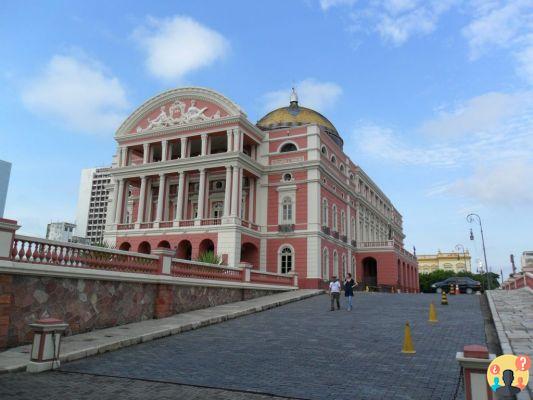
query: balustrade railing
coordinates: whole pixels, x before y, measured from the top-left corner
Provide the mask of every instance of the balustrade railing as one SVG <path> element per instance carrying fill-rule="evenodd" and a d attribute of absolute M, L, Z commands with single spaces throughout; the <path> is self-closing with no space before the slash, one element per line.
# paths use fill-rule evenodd
<path fill-rule="evenodd" d="M 220 225 L 221 223 L 221 219 L 217 218 L 212 218 L 214 219 L 204 219 L 201 221 L 201 225 Z"/>
<path fill-rule="evenodd" d="M 250 282 L 254 283 L 271 284 L 281 285 L 292 286 L 294 282 L 294 277 L 287 275 L 282 275 L 278 274 L 252 270 L 250 273 Z"/>
<path fill-rule="evenodd" d="M 11 260 L 28 263 L 54 265 L 67 267 L 84 268 L 129 272 L 152 274 L 158 273 L 159 267 L 158 257 L 154 256 L 96 247 L 77 244 L 72 244 L 16 235 L 13 242 L 11 252 Z"/>
<path fill-rule="evenodd" d="M 232 281 L 243 281 L 243 270 L 241 269 L 222 266 L 199 262 L 188 260 L 176 259 L 172 259 L 171 270 L 171 275 L 178 277 L 191 278 L 210 279 Z"/>
<path fill-rule="evenodd" d="M 140 223 L 140 228 L 143 229 L 148 229 L 153 228 L 154 224 L 153 222 L 143 222 L 145 223 Z"/>
<path fill-rule="evenodd" d="M 178 222 L 180 227 L 185 227 L 194 226 L 194 220 L 182 220 Z"/>
<path fill-rule="evenodd" d="M 127 223 L 123 224 L 118 224 L 117 226 L 117 230 L 125 230 L 134 229 L 134 224 L 132 223 Z"/>

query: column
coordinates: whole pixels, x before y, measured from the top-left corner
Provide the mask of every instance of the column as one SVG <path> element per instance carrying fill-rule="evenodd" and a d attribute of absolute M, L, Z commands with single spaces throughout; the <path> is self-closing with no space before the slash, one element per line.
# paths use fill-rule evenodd
<path fill-rule="evenodd" d="M 234 165 L 233 170 L 232 186 L 231 203 L 231 211 L 230 215 L 233 217 L 237 217 L 237 211 L 238 207 L 237 207 L 239 185 L 238 180 L 240 175 L 239 170 L 240 168 Z"/>
<path fill-rule="evenodd" d="M 149 159 L 149 145 L 148 143 L 144 143 L 143 146 L 143 164 L 147 164 Z"/>
<path fill-rule="evenodd" d="M 257 148 L 257 144 L 256 146 L 255 144 L 251 146 L 251 158 L 252 160 L 256 160 Z"/>
<path fill-rule="evenodd" d="M 162 219 L 163 210 L 163 206 L 165 183 L 165 175 L 166 174 L 162 173 L 158 176 L 160 176 L 159 183 L 158 198 L 157 207 L 157 211 L 156 222 L 160 222 Z"/>
<path fill-rule="evenodd" d="M 116 224 L 120 224 L 122 219 L 123 206 L 124 196 L 124 187 L 125 183 L 123 178 L 118 178 L 118 194 L 116 204 L 117 204 L 116 211 L 115 222 Z"/>
<path fill-rule="evenodd" d="M 249 194 L 248 199 L 249 203 L 248 212 L 248 221 L 252 222 L 254 221 L 253 214 L 254 209 L 255 191 L 255 178 L 250 178 L 249 187 Z"/>
<path fill-rule="evenodd" d="M 182 137 L 181 140 L 181 159 L 186 158 L 187 152 L 187 146 L 188 138 L 186 137 Z"/>
<path fill-rule="evenodd" d="M 177 196 L 177 202 L 175 216 L 175 220 L 179 222 L 182 218 L 183 214 L 183 200 L 184 196 L 185 176 L 185 172 L 180 172 L 179 175 L 178 191 Z"/>
<path fill-rule="evenodd" d="M 240 129 L 237 128 L 233 129 L 233 151 L 238 152 L 240 147 L 239 140 L 239 130 Z"/>
<path fill-rule="evenodd" d="M 139 202 L 137 219 L 137 223 L 141 223 L 144 222 L 144 211 L 145 207 L 146 189 L 146 183 L 147 179 L 146 176 L 141 176 L 141 180 L 140 195 Z"/>
<path fill-rule="evenodd" d="M 233 134 L 231 129 L 228 129 L 227 132 L 227 152 L 232 152 L 233 150 L 233 142 L 232 140 Z"/>
<path fill-rule="evenodd" d="M 127 165 L 127 154 L 128 150 L 127 146 L 122 146 L 120 149 L 120 161 L 119 166 L 121 166 L 122 167 Z"/>
<path fill-rule="evenodd" d="M 231 187 L 231 166 L 226 166 L 226 180 L 225 187 L 224 208 L 224 217 L 228 217 L 230 214 L 230 207 L 231 191 L 230 193 Z"/>
<path fill-rule="evenodd" d="M 242 154 L 243 151 L 244 139 L 244 133 L 242 132 L 240 132 L 239 137 L 239 150 Z"/>
<path fill-rule="evenodd" d="M 347 237 L 347 243 L 351 245 L 352 235 L 352 226 L 351 213 L 350 196 L 348 196 L 347 206 L 347 210 L 345 218 L 345 224 L 346 230 L 345 234 Z"/>
<path fill-rule="evenodd" d="M 237 194 L 238 192 L 238 200 L 237 215 L 240 219 L 243 214 L 244 214 L 242 209 L 243 205 L 243 177 L 243 168 L 239 168 L 239 172 L 238 189 Z"/>
<path fill-rule="evenodd" d="M 204 218 L 205 198 L 205 190 L 206 172 L 204 168 L 203 167 L 200 171 L 199 194 L 198 192 L 198 219 L 201 220 Z"/>
<path fill-rule="evenodd" d="M 116 215 L 116 211 L 118 195 L 118 180 L 114 178 L 113 179 L 113 195 L 112 200 L 109 206 L 107 217 L 107 221 L 112 224 L 116 223 L 115 219 Z"/>
<path fill-rule="evenodd" d="M 167 161 L 168 145 L 168 140 L 163 140 L 162 143 L 162 154 L 161 161 Z"/>
<path fill-rule="evenodd" d="M 208 136 L 207 133 L 202 133 L 201 136 L 201 156 L 203 156 L 207 155 L 207 140 Z"/>

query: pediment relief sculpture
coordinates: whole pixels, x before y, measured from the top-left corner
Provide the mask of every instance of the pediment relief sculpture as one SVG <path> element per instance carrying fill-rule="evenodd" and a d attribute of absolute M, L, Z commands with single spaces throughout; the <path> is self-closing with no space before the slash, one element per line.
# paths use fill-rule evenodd
<path fill-rule="evenodd" d="M 190 105 L 186 110 L 186 104 L 180 100 L 176 100 L 167 107 L 167 105 L 161 106 L 159 115 L 152 119 L 148 118 L 148 124 L 145 129 L 139 125 L 136 129 L 137 134 L 155 129 L 179 125 L 184 125 L 211 120 L 218 119 L 222 116 L 219 109 L 211 116 L 205 114 L 209 107 L 204 107 L 200 108 L 196 106 L 196 101 L 192 99 Z"/>

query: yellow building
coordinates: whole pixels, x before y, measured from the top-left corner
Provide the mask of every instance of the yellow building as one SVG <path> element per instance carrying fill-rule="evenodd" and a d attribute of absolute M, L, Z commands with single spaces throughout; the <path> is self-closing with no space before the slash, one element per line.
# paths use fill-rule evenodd
<path fill-rule="evenodd" d="M 466 271 L 471 273 L 471 257 L 468 251 L 462 252 L 448 252 L 444 253 L 439 250 L 437 254 L 429 255 L 417 255 L 417 257 L 419 268 L 419 273 L 429 273 L 438 270 L 442 270 L 458 272 Z"/>

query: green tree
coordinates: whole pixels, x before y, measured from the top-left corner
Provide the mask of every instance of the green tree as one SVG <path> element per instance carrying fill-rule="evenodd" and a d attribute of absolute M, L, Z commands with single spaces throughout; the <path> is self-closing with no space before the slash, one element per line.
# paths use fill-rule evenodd
<path fill-rule="evenodd" d="M 500 286 L 499 281 L 499 275 L 495 273 L 483 274 L 474 274 L 470 272 L 465 271 L 456 273 L 452 271 L 441 270 L 437 270 L 432 272 L 428 274 L 419 274 L 420 290 L 425 293 L 430 293 L 436 291 L 430 286 L 433 284 L 444 280 L 450 277 L 459 276 L 468 277 L 481 283 L 483 289 L 485 289 L 487 285 L 487 277 L 489 281 L 491 289 L 497 288 Z"/>

